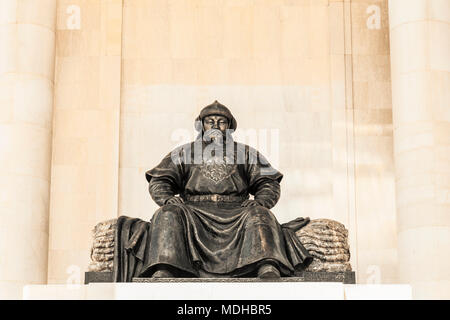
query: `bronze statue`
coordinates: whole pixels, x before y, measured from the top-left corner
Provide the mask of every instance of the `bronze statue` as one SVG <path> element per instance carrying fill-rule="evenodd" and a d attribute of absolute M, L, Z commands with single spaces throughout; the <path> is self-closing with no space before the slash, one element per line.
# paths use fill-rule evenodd
<path fill-rule="evenodd" d="M 280 195 L 280 185 L 283 175 L 272 167 L 258 151 L 246 145 L 233 141 L 232 135 L 238 124 L 228 108 L 216 101 L 201 111 L 196 121 L 196 128 L 200 133 L 195 140 L 172 151 L 154 168 L 146 172 L 150 195 L 160 207 L 154 214 L 150 223 L 126 217 L 118 222 L 119 227 L 116 239 L 114 271 L 115 281 L 129 281 L 133 277 L 152 277 L 159 278 L 182 277 L 246 277 L 275 278 L 293 275 L 294 271 L 304 269 L 313 259 L 293 233 L 310 220 L 301 218 L 281 226 L 270 209 L 278 202 Z"/>

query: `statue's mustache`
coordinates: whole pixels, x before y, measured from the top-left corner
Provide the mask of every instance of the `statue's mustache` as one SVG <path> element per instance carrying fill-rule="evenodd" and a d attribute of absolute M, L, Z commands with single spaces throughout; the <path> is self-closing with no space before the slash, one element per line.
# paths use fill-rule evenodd
<path fill-rule="evenodd" d="M 218 129 L 211 129 L 206 131 L 205 131 L 204 135 L 206 138 L 215 139 L 219 139 L 223 137 L 223 132 Z"/>

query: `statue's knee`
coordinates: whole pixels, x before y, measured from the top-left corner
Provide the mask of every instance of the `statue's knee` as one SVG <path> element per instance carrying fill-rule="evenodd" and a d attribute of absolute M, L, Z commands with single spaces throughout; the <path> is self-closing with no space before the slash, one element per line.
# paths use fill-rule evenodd
<path fill-rule="evenodd" d="M 277 220 L 270 210 L 265 207 L 259 205 L 257 206 L 250 207 L 248 214 L 247 224 L 271 224 Z"/>
<path fill-rule="evenodd" d="M 262 215 L 270 215 L 271 213 L 271 211 L 267 208 L 263 206 L 259 205 L 254 206 L 248 207 L 250 208 L 250 212 L 251 214 Z"/>
<path fill-rule="evenodd" d="M 180 216 L 181 212 L 181 209 L 177 206 L 173 204 L 166 204 L 159 208 L 155 213 L 152 220 L 154 221 L 161 218 L 166 219 L 170 219 L 174 218 L 176 219 Z"/>

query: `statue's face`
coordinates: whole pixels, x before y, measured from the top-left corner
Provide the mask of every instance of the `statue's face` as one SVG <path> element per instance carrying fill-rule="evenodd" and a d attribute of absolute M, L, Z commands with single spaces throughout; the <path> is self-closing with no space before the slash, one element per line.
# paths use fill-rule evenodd
<path fill-rule="evenodd" d="M 229 127 L 229 122 L 227 118 L 223 116 L 219 115 L 210 115 L 212 116 L 208 116 L 203 119 L 203 128 L 204 132 L 214 138 L 214 135 L 219 133 L 218 130 L 225 137 L 226 131 Z"/>
<path fill-rule="evenodd" d="M 204 131 L 203 137 L 208 141 L 213 141 L 216 143 L 222 143 L 225 136 L 226 136 L 226 132 L 229 127 L 229 122 L 227 118 L 223 116 L 215 115 L 204 117 L 203 122 L 203 133 Z"/>

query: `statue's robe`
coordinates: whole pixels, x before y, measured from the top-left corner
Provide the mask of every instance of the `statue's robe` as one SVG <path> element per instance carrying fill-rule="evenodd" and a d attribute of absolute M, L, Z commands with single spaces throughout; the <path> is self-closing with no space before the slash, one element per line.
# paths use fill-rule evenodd
<path fill-rule="evenodd" d="M 141 220 L 128 218 L 119 222 L 125 226 L 124 232 L 119 229 L 116 239 L 115 281 L 129 281 L 134 276 L 149 276 L 160 266 L 170 266 L 178 270 L 180 275 L 188 277 L 211 276 L 233 277 L 240 276 L 255 276 L 260 262 L 269 261 L 278 265 L 281 274 L 285 276 L 292 275 L 294 271 L 303 269 L 311 262 L 312 258 L 293 232 L 308 223 L 309 219 L 300 218 L 281 226 L 270 210 L 280 198 L 280 185 L 283 175 L 272 167 L 261 154 L 251 147 L 233 141 L 233 153 L 227 155 L 222 163 L 216 160 L 224 157 L 206 157 L 207 161 L 195 157 L 200 142 L 197 140 L 176 149 L 167 155 L 158 166 L 146 172 L 146 178 L 149 183 L 149 190 L 153 199 L 160 207 L 154 214 L 150 224 L 144 225 Z M 238 200 L 218 201 L 191 201 L 192 196 L 207 196 L 212 194 L 228 196 Z M 261 205 L 244 207 L 240 204 L 251 195 Z M 165 202 L 176 194 L 184 199 L 184 203 L 170 204 Z M 205 149 L 205 143 L 200 141 L 201 148 Z"/>

